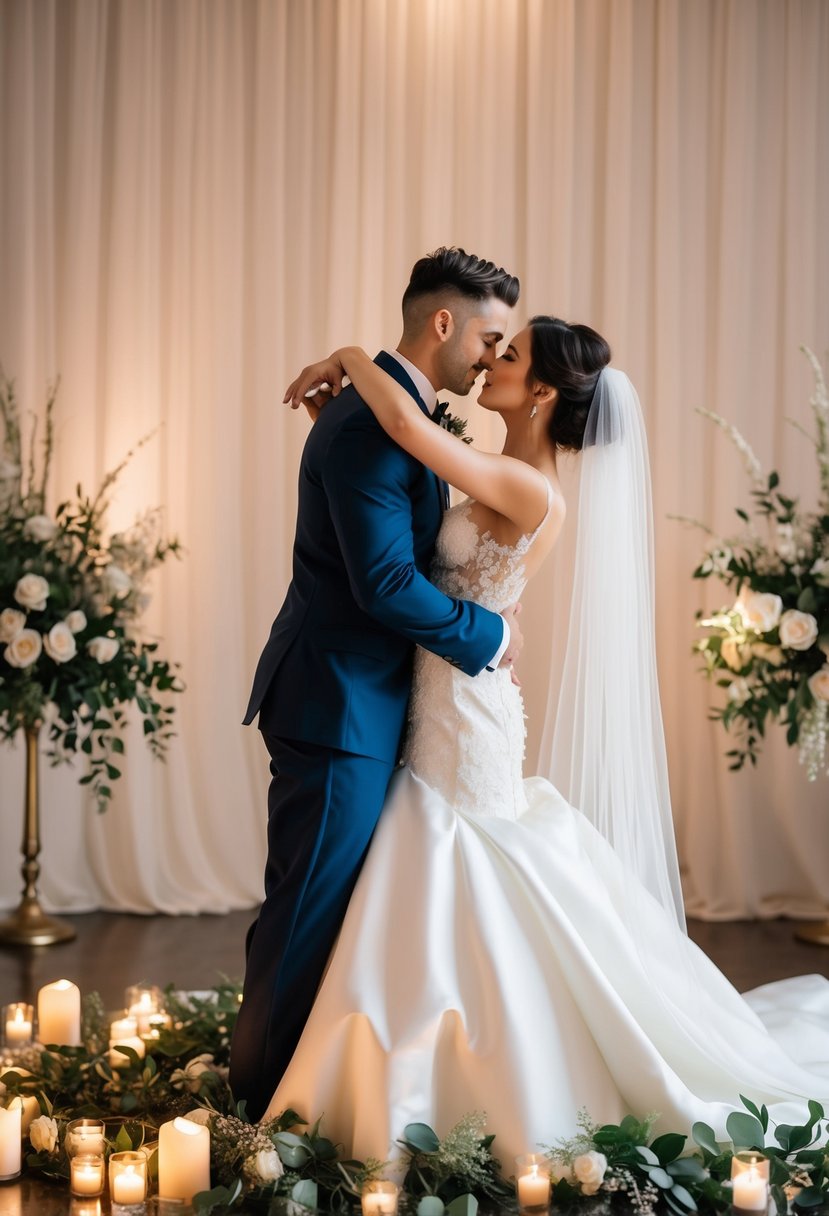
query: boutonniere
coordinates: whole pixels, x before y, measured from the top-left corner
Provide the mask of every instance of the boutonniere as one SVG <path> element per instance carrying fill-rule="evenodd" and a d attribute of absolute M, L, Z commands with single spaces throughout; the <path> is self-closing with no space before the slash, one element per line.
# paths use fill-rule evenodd
<path fill-rule="evenodd" d="M 438 423 L 442 429 L 446 429 L 451 433 L 462 439 L 464 443 L 471 444 L 473 441 L 473 437 L 466 434 L 468 425 L 467 420 L 452 414 L 445 408 L 441 414 Z"/>

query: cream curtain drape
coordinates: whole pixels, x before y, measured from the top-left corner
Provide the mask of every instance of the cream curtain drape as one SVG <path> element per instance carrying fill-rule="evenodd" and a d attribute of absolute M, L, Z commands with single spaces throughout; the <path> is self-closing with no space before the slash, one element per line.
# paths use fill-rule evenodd
<path fill-rule="evenodd" d="M 184 669 L 188 690 L 179 700 L 178 738 L 166 767 L 152 763 L 135 732 L 111 812 L 98 818 L 66 769 L 43 772 L 44 891 L 53 907 L 176 911 L 221 910 L 257 901 L 264 853 L 265 754 L 255 732 L 239 727 L 253 666 L 289 577 L 297 465 L 307 423 L 280 407 L 282 387 L 303 363 L 346 341 L 375 348 L 398 340 L 399 299 L 413 259 L 439 243 L 461 244 L 518 272 L 524 286 L 515 325 L 540 310 L 595 324 L 637 386 L 649 421 L 657 522 L 659 657 L 676 818 L 690 913 L 713 917 L 819 912 L 829 899 L 827 781 L 811 786 L 776 734 L 755 774 L 729 775 L 721 755 L 726 739 L 705 719 L 708 693 L 690 655 L 694 610 L 717 593 L 690 580 L 702 540 L 667 517 L 682 512 L 726 529 L 749 491 L 729 445 L 693 412 L 700 403 L 724 412 L 747 432 L 764 462 L 808 498 L 816 487 L 807 447 L 784 416 L 806 417 L 810 378 L 798 344 L 824 349 L 829 335 L 829 6 L 822 0 L 8 0 L 0 3 L 0 357 L 28 407 L 41 403 L 47 381 L 61 372 L 54 495 L 94 484 L 143 433 L 160 428 L 124 474 L 111 515 L 114 525 L 159 502 L 188 549 L 184 561 L 160 576 L 148 624 Z M 524 680 L 534 760 L 567 612 L 567 545 L 526 595 Z M 0 897 L 7 906 L 17 898 L 21 751 L 1 752 Z M 478 443 L 498 443 L 499 433 L 467 402 Z"/>

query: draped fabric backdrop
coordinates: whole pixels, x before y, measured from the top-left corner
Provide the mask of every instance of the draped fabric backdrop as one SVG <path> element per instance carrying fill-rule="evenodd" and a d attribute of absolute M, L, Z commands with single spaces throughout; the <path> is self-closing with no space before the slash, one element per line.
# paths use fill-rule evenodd
<path fill-rule="evenodd" d="M 308 422 L 280 406 L 283 387 L 305 362 L 349 341 L 374 350 L 399 338 L 399 300 L 414 259 L 440 243 L 459 244 L 505 265 L 523 280 L 515 326 L 542 309 L 598 327 L 639 389 L 649 424 L 657 526 L 659 657 L 675 810 L 689 912 L 710 917 L 819 913 L 829 899 L 828 780 L 811 786 L 775 731 L 755 772 L 729 775 L 722 757 L 727 738 L 706 717 L 709 693 L 690 652 L 695 609 L 722 599 L 715 587 L 691 582 L 704 537 L 667 518 L 677 512 L 729 529 L 749 488 L 733 449 L 693 408 L 703 404 L 729 415 L 791 489 L 813 500 L 817 482 L 808 446 L 784 418 L 809 422 L 810 374 L 798 344 L 824 351 L 829 337 L 829 4 L 816 0 L 1 0 L 0 5 L 0 357 L 26 408 L 41 406 L 48 380 L 61 373 L 53 499 L 98 481 L 146 431 L 159 430 L 122 476 L 111 514 L 113 526 L 158 503 L 187 547 L 184 561 L 160 572 L 148 624 L 185 671 L 176 742 L 167 766 L 152 762 L 135 730 L 110 812 L 99 818 L 67 769 L 44 770 L 42 887 L 52 907 L 215 912 L 257 902 L 263 867 L 266 761 L 257 733 L 239 726 L 255 661 L 289 578 L 296 472 Z M 532 770 L 568 610 L 568 542 L 526 595 L 524 684 L 531 725 L 527 759 Z M 10 906 L 18 893 L 22 749 L 1 751 L 0 896 Z M 501 424 L 478 416 L 468 399 L 476 443 L 498 444 Z"/>

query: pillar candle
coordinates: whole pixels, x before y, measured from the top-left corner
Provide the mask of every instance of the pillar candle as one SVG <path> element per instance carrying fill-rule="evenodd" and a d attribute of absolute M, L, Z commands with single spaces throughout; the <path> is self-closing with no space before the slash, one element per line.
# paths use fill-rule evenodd
<path fill-rule="evenodd" d="M 15 1095 L 21 1103 L 21 1134 L 26 1135 L 33 1120 L 41 1113 L 38 1100 L 34 1095 Z M 0 1066 L 0 1083 L 8 1073 L 24 1077 L 32 1076 L 29 1071 L 16 1065 L 8 1067 Z"/>
<path fill-rule="evenodd" d="M 189 1120 L 180 1117 L 161 1125 L 159 1132 L 158 1163 L 158 1195 L 164 1199 L 180 1199 L 190 1203 L 194 1194 L 200 1191 L 210 1189 L 210 1138 L 208 1129 Z"/>
<path fill-rule="evenodd" d="M 77 1046 L 81 1044 L 81 1007 L 80 992 L 77 986 L 67 980 L 62 979 L 41 988 L 38 994 L 38 1014 L 39 1042 L 46 1044 L 54 1044 L 62 1046 Z"/>
<path fill-rule="evenodd" d="M 750 1211 L 764 1211 L 768 1208 L 769 1192 L 768 1183 L 758 1170 L 750 1168 L 734 1177 L 733 1182 L 733 1206 L 740 1209 Z"/>
<path fill-rule="evenodd" d="M 0 1180 L 12 1179 L 19 1175 L 21 1170 L 21 1140 L 22 1136 L 21 1125 L 22 1103 L 21 1098 L 13 1098 L 8 1109 L 0 1108 Z"/>

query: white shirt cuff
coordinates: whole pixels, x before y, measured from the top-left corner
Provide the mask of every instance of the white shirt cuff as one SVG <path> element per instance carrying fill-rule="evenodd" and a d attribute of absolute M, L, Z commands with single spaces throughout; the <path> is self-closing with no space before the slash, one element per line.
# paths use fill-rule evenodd
<path fill-rule="evenodd" d="M 503 656 L 508 648 L 511 636 L 509 626 L 506 620 L 502 616 L 503 632 L 503 638 L 501 644 L 493 657 L 486 666 L 486 671 L 493 671 L 497 669 Z"/>

